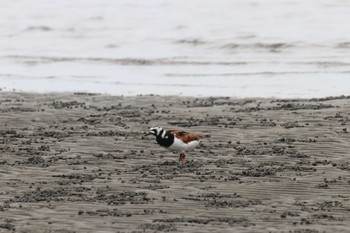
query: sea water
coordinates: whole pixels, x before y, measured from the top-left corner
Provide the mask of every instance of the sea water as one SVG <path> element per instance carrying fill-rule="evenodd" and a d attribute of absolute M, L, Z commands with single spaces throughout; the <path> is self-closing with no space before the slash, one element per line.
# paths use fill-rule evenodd
<path fill-rule="evenodd" d="M 317 97 L 335 95 L 350 95 L 350 1 L 344 0 L 178 0 L 138 0 L 132 1 L 112 0 L 16 0 L 10 1 L 0 0 L 0 88 L 5 91 L 64 92 L 93 92 L 117 95 L 157 94 L 164 95 L 254 97 Z"/>

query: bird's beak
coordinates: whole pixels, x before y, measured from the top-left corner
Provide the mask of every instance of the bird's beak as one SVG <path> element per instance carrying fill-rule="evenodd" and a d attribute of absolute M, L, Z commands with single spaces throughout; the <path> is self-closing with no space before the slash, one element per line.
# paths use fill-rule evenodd
<path fill-rule="evenodd" d="M 150 132 L 147 133 L 146 132 L 144 136 L 148 136 L 153 134 Z"/>

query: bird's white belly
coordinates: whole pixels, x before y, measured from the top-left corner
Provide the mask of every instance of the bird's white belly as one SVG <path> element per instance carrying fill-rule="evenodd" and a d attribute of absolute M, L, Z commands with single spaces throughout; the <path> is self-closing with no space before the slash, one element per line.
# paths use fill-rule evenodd
<path fill-rule="evenodd" d="M 197 146 L 198 146 L 200 142 L 198 141 L 194 141 L 187 143 L 185 143 L 179 139 L 178 140 L 175 136 L 174 141 L 174 143 L 169 147 L 169 151 L 170 150 L 178 152 L 182 152 L 182 153 L 186 151 L 191 150 Z"/>

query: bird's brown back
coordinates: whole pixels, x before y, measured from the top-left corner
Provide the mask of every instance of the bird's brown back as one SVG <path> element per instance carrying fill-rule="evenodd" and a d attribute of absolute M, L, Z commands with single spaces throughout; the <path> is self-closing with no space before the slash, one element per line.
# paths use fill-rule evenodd
<path fill-rule="evenodd" d="M 169 130 L 169 132 L 175 136 L 177 138 L 181 140 L 186 144 L 192 141 L 197 141 L 204 138 L 208 138 L 211 136 L 209 135 L 201 135 L 193 134 L 179 130 Z"/>

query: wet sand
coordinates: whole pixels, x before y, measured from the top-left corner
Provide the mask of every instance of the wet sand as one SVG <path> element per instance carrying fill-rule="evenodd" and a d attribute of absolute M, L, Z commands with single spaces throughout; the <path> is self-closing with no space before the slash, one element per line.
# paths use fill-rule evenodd
<path fill-rule="evenodd" d="M 80 93 L 70 94 L 38 94 L 2 92 L 0 96 L 0 217 L 0 232 L 231 232 L 346 232 L 350 227 L 350 145 L 349 141 L 350 97 L 339 97 L 301 100 L 168 97 L 153 96 L 120 97 Z M 187 154 L 187 163 L 183 166 L 178 166 L 178 156 L 158 146 L 153 137 L 144 137 L 142 133 L 152 126 L 161 126 L 167 129 L 182 129 L 190 132 L 212 134 L 211 138 L 205 141 L 194 151 Z"/>

